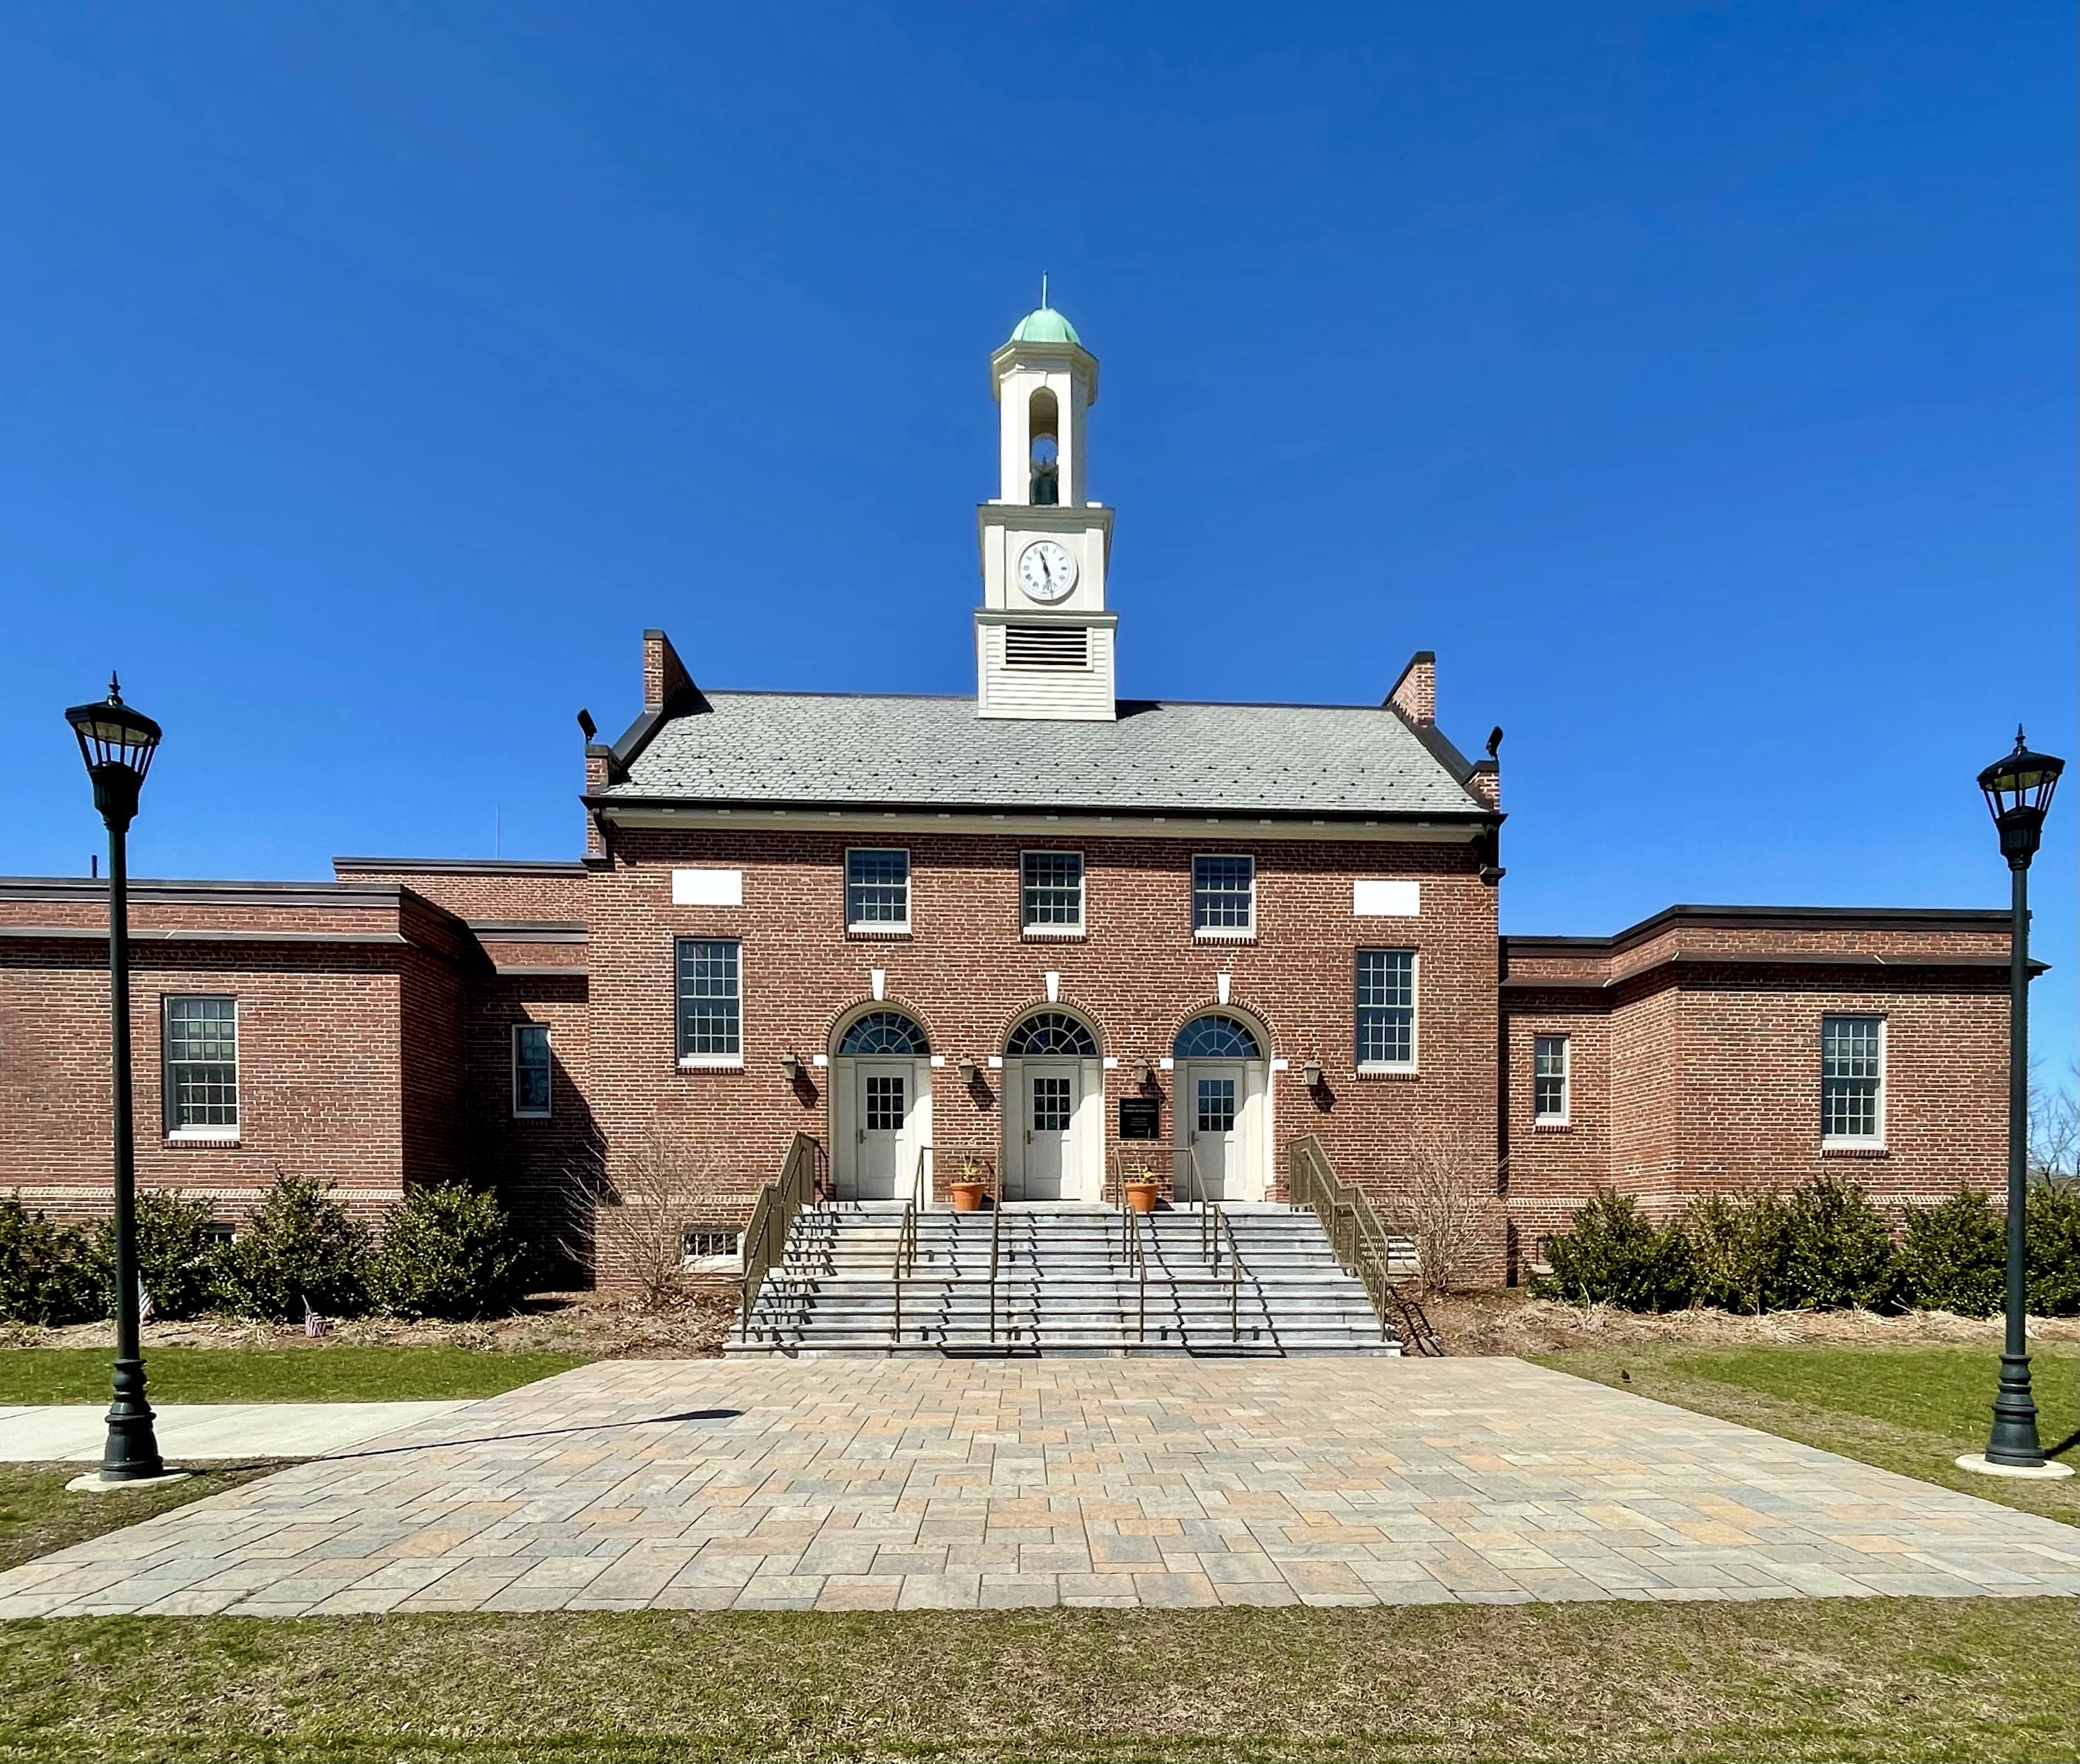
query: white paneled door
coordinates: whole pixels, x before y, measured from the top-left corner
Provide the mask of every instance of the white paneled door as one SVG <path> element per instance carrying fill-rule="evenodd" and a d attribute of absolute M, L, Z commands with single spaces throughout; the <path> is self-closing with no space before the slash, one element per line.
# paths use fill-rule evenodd
<path fill-rule="evenodd" d="M 1028 1060 L 1021 1063 L 1021 1079 L 1025 1090 L 1025 1121 L 1023 1145 L 1021 1198 L 1030 1200 L 1057 1200 L 1072 1196 L 1076 1187 L 1073 1132 L 1081 1087 L 1080 1062 L 1074 1061 L 1039 1062 Z"/>
<path fill-rule="evenodd" d="M 1184 1123 L 1197 1189 L 1189 1198 L 1218 1200 L 1242 1199 L 1245 1171 L 1239 1129 L 1244 1099 L 1245 1070 L 1243 1063 L 1193 1061 L 1189 1067 Z"/>
<path fill-rule="evenodd" d="M 880 1061 L 862 1058 L 855 1061 L 855 1196 L 861 1200 L 897 1199 L 907 1175 L 900 1167 L 913 1079 L 913 1061 Z"/>

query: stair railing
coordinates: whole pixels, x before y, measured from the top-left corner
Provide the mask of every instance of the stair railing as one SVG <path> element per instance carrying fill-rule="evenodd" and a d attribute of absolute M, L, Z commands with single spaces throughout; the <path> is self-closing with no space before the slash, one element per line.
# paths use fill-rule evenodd
<path fill-rule="evenodd" d="M 1317 1138 L 1310 1134 L 1290 1142 L 1287 1147 L 1288 1200 L 1291 1208 L 1312 1209 L 1321 1221 L 1340 1263 L 1362 1282 L 1378 1319 L 1382 1342 L 1395 1336 L 1420 1355 L 1443 1356 L 1445 1347 L 1416 1299 L 1404 1292 L 1391 1277 L 1389 1234 L 1367 1195 L 1356 1185 L 1343 1182 Z"/>
<path fill-rule="evenodd" d="M 919 1217 L 929 1192 L 930 1145 L 920 1146 L 911 1190 L 905 1203 L 893 1263 L 893 1314 L 891 1322 L 891 1350 L 900 1347 L 903 1339 L 904 1281 L 914 1270 L 919 1238 Z"/>
<path fill-rule="evenodd" d="M 794 1222 L 803 1211 L 820 1208 L 828 1197 L 828 1159 L 822 1143 L 807 1133 L 796 1133 L 790 1142 L 777 1179 L 760 1189 L 743 1238 L 740 1339 L 749 1342 L 757 1296 L 771 1271 L 783 1263 Z M 770 1322 L 770 1333 L 777 1341 L 779 1325 L 777 1318 Z"/>

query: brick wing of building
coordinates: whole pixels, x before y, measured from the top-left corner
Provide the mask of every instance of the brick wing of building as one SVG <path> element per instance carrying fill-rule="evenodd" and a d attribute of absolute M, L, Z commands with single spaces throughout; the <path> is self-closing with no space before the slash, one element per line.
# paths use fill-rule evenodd
<path fill-rule="evenodd" d="M 497 1188 L 543 1232 L 626 1159 L 668 1157 L 698 1194 L 688 1230 L 728 1234 L 799 1132 L 822 1142 L 839 1196 L 898 1198 L 979 1165 L 1011 1203 L 1100 1202 L 1145 1170 L 1182 1198 L 1281 1199 L 1290 1143 L 1311 1135 L 1344 1175 L 1391 1200 L 1421 1165 L 1450 1164 L 1500 1197 L 1481 1272 L 1503 1278 L 1600 1184 L 1635 1192 L 1663 1214 L 1700 1193 L 1791 1184 L 1832 1167 L 1850 1169 L 1881 1199 L 1923 1199 L 1999 1179 L 2004 1152 L 2007 916 L 1976 911 L 1675 907 L 1613 937 L 1501 937 L 1499 734 L 1470 762 L 1437 727 L 1435 659 L 1419 652 L 1378 706 L 1222 705 L 1119 699 L 1105 579 L 1113 512 L 1086 494 L 1085 442 L 1098 365 L 1060 314 L 1042 308 L 991 358 L 1000 413 L 1000 493 L 976 510 L 983 587 L 973 698 L 745 693 L 703 689 L 660 630 L 643 635 L 642 710 L 618 741 L 585 746 L 585 853 L 568 863 L 339 858 L 333 883 L 133 883 L 140 1179 L 211 1196 L 232 1223 L 281 1169 L 323 1178 L 372 1212 L 415 1183 L 460 1179 Z M 57 1212 L 95 1212 L 108 1186 L 104 890 L 84 878 L 0 879 L 0 1185 Z"/>

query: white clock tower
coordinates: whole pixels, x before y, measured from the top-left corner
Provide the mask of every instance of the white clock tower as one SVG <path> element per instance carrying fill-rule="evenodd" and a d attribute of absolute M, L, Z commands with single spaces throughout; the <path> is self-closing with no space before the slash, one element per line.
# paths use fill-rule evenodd
<path fill-rule="evenodd" d="M 1000 407 L 1000 493 L 977 510 L 984 602 L 975 614 L 978 661 L 977 714 L 987 717 L 1087 720 L 1113 720 L 1115 614 L 1106 610 L 1105 580 L 1113 511 L 1088 500 L 1085 492 L 1086 413 L 1097 396 L 1098 366 L 1065 317 L 1045 304 L 1025 317 L 991 358 L 992 387 Z"/>

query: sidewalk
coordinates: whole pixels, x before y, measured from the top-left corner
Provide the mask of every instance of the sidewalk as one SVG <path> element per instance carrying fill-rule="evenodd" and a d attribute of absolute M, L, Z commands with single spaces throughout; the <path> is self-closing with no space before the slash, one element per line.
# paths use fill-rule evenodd
<path fill-rule="evenodd" d="M 305 1458 L 345 1450 L 399 1429 L 434 1421 L 470 1406 L 473 1399 L 407 1402 L 241 1403 L 215 1405 L 155 1404 L 156 1433 L 163 1456 L 176 1468 L 191 1460 L 267 1457 Z M 99 1461 L 106 1437 L 106 1406 L 0 1406 L 0 1462 Z"/>

